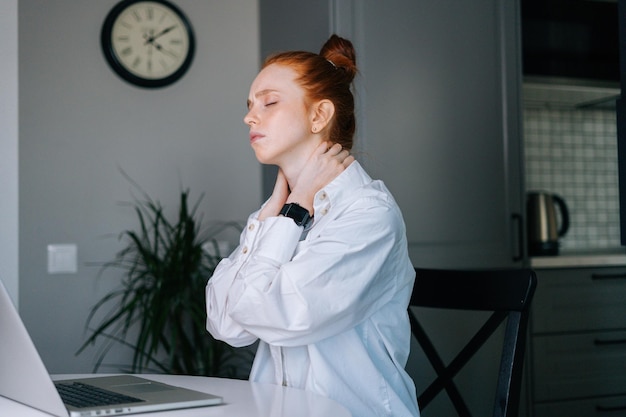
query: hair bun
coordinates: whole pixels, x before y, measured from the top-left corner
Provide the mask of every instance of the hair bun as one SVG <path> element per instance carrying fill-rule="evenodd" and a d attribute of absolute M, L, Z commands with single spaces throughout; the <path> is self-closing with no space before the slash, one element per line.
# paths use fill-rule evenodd
<path fill-rule="evenodd" d="M 337 68 L 342 69 L 348 77 L 348 82 L 351 82 L 354 78 L 357 72 L 356 63 L 356 56 L 354 48 L 350 41 L 335 34 L 333 34 L 326 42 L 321 49 L 319 54 Z"/>

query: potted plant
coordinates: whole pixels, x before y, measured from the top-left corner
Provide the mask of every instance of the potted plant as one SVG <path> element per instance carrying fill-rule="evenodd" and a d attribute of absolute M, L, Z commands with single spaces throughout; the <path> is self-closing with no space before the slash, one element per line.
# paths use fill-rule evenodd
<path fill-rule="evenodd" d="M 252 352 L 246 349 L 237 349 L 214 339 L 206 330 L 205 286 L 221 258 L 215 236 L 229 227 L 241 228 L 234 222 L 221 223 L 204 230 L 195 215 L 201 198 L 191 208 L 188 203 L 189 189 L 181 192 L 177 221 L 168 220 L 161 203 L 153 201 L 144 191 L 142 200 L 135 198 L 133 206 L 139 221 L 138 230 L 124 230 L 119 237 L 127 244 L 118 252 L 113 260 L 102 265 L 101 273 L 107 268 L 118 268 L 125 272 L 121 288 L 111 291 L 94 305 L 87 319 L 86 327 L 92 333 L 80 348 L 78 354 L 101 337 L 107 340 L 96 353 L 95 372 L 101 366 L 107 354 L 116 343 L 133 349 L 132 365 L 124 371 L 133 373 L 152 372 L 195 375 L 241 377 L 238 368 L 252 357 Z M 105 316 L 92 328 L 97 313 L 108 307 Z"/>

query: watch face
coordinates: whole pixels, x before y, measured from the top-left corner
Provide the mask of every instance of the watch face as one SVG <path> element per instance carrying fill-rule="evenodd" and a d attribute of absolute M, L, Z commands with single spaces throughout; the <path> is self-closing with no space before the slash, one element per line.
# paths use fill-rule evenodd
<path fill-rule="evenodd" d="M 105 20 L 101 35 L 101 43 L 105 57 L 117 74 L 127 81 L 143 87 L 160 87 L 168 85 L 182 77 L 189 67 L 193 58 L 195 43 L 191 26 L 182 12 L 174 5 L 164 0 L 123 0 L 112 9 Z"/>

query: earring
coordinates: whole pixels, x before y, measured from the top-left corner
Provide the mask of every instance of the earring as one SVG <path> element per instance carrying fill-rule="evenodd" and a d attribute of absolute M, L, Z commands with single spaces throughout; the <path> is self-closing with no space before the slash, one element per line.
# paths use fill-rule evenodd
<path fill-rule="evenodd" d="M 312 128 L 312 132 L 315 133 L 318 131 L 318 127 L 317 126 L 313 126 Z"/>

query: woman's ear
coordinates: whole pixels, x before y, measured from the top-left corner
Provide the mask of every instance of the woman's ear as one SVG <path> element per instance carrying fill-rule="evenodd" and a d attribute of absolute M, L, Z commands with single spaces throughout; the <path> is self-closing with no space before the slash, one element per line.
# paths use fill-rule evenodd
<path fill-rule="evenodd" d="M 329 99 L 324 99 L 317 102 L 314 106 L 312 110 L 312 114 L 311 123 L 312 125 L 311 130 L 314 132 L 319 132 L 323 130 L 330 122 L 335 112 L 335 107 L 333 103 Z"/>

